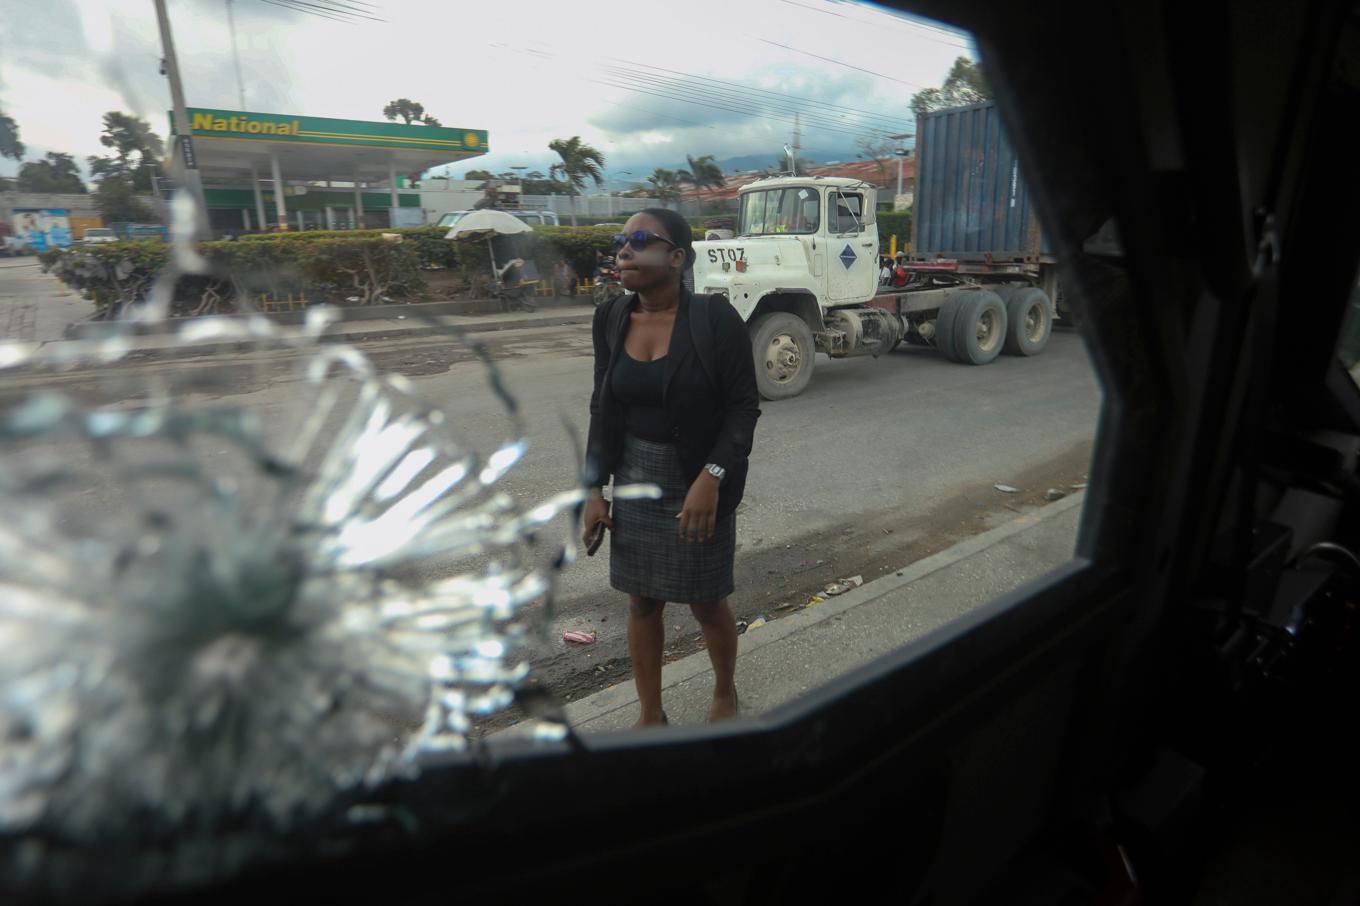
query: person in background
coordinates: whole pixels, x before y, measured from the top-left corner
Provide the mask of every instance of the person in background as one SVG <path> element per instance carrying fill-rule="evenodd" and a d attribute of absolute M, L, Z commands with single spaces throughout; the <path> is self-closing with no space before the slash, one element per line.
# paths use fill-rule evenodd
<path fill-rule="evenodd" d="M 905 252 L 898 252 L 895 267 L 894 265 L 892 280 L 892 286 L 897 287 L 902 287 L 906 285 L 909 277 L 909 273 L 905 265 L 906 261 L 906 257 Z"/>
<path fill-rule="evenodd" d="M 574 296 L 576 292 L 576 282 L 577 276 L 574 269 L 566 259 L 563 257 L 558 259 L 554 267 L 553 276 L 554 294 L 560 296 Z"/>

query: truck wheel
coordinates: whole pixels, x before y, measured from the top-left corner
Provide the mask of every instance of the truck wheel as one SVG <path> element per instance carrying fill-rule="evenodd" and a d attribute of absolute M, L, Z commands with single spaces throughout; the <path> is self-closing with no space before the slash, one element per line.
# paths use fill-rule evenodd
<path fill-rule="evenodd" d="M 1006 354 L 1029 356 L 1036 355 L 1043 351 L 1051 335 L 1053 319 L 1053 306 L 1045 293 L 1037 287 L 1028 287 L 1014 293 L 1007 302 L 1008 327 L 1004 347 Z"/>
<path fill-rule="evenodd" d="M 756 376 L 759 393 L 765 400 L 778 400 L 796 396 L 804 390 L 811 378 L 814 363 L 815 347 L 811 330 L 801 318 L 787 312 L 775 312 L 763 316 L 752 324 L 751 329 Z"/>
<path fill-rule="evenodd" d="M 967 364 L 978 365 L 988 364 L 1000 354 L 1006 339 L 1007 331 L 1007 316 L 1006 307 L 995 293 L 983 290 L 961 294 L 955 300 L 958 306 L 953 326 L 954 360 Z"/>
<path fill-rule="evenodd" d="M 960 297 L 953 297 L 944 302 L 938 310 L 935 323 L 935 329 L 933 338 L 935 347 L 941 356 L 949 361 L 958 361 L 958 357 L 954 347 L 954 326 L 960 306 Z"/>

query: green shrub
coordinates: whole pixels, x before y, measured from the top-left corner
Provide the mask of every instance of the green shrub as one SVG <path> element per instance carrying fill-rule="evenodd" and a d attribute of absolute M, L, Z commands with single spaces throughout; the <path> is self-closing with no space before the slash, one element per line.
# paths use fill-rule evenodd
<path fill-rule="evenodd" d="M 904 211 L 890 212 L 878 212 L 876 216 L 879 235 L 879 254 L 887 254 L 890 246 L 890 237 L 895 234 L 898 239 L 897 246 L 900 251 L 912 241 L 912 227 L 913 209 L 908 209 Z"/>
<path fill-rule="evenodd" d="M 295 260 L 300 272 L 315 290 L 326 296 L 348 298 L 357 297 L 359 304 L 366 305 L 397 298 L 415 296 L 425 287 L 420 272 L 420 259 L 415 243 L 363 237 L 364 238 L 323 239 L 309 244 Z"/>
<path fill-rule="evenodd" d="M 465 286 L 477 291 L 491 279 L 491 261 L 486 241 L 455 242 L 445 239 L 447 227 L 419 227 L 392 230 L 308 231 L 251 236 L 202 243 L 199 247 L 208 264 L 207 273 L 181 276 L 176 284 L 172 305 L 173 314 L 188 315 L 233 310 L 242 296 L 258 304 L 261 296 L 276 298 L 307 296 L 313 300 L 343 304 L 353 297 L 362 305 L 418 297 L 425 287 L 422 271 L 440 269 L 456 273 Z M 52 250 L 39 256 L 43 266 L 94 302 L 98 312 L 107 314 L 126 303 L 143 300 L 169 261 L 171 246 L 160 240 L 126 240 L 107 244 Z M 597 252 L 610 253 L 616 228 L 534 226 L 531 233 L 519 234 L 520 256 L 535 263 L 541 279 L 548 280 L 558 259 L 564 256 L 580 276 L 593 274 Z M 398 243 L 381 237 L 393 232 L 402 238 Z"/>
<path fill-rule="evenodd" d="M 170 247 L 160 240 L 130 240 L 113 243 L 48 250 L 39 256 L 43 269 L 56 275 L 68 286 L 75 289 L 94 302 L 97 312 L 105 312 L 112 306 L 144 298 L 156 277 L 168 263 Z"/>
<path fill-rule="evenodd" d="M 616 234 L 616 228 L 602 227 L 569 227 L 535 226 L 534 231 L 539 240 L 548 246 L 547 262 L 535 258 L 542 275 L 546 278 L 549 272 L 543 269 L 545 264 L 550 268 L 558 256 L 565 257 L 579 276 L 585 277 L 594 273 L 597 252 L 612 253 L 613 245 L 612 237 Z"/>
<path fill-rule="evenodd" d="M 180 315 L 232 310 L 241 296 L 256 302 L 262 294 L 276 298 L 306 294 L 317 300 L 341 303 L 355 296 L 361 305 L 414 296 L 423 291 L 418 243 L 350 234 L 340 238 L 314 238 L 310 241 L 218 241 L 202 243 L 198 248 L 208 264 L 206 273 L 185 275 L 177 279 L 172 300 L 172 313 Z M 95 303 L 96 310 L 105 316 L 125 304 L 145 300 L 155 280 L 170 262 L 171 246 L 157 239 L 121 242 L 57 250 L 42 257 L 43 266 Z"/>

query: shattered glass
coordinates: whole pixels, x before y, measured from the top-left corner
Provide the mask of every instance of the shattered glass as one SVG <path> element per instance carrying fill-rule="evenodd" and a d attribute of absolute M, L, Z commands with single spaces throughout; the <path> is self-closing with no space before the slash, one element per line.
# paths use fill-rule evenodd
<path fill-rule="evenodd" d="M 175 346 L 215 351 L 215 357 L 177 359 L 172 367 L 134 367 L 149 341 L 137 325 L 162 319 L 176 275 L 204 267 L 189 243 L 177 241 L 175 263 L 108 338 L 42 346 L 0 343 L 0 652 L 0 880 L 54 889 L 77 883 L 79 855 L 106 841 L 158 841 L 155 859 L 118 867 L 101 880 L 131 890 L 162 880 L 207 880 L 248 859 L 243 850 L 212 847 L 224 828 L 280 831 L 333 812 L 338 802 L 418 770 L 423 755 L 467 748 L 470 719 L 508 707 L 529 666 L 517 653 L 531 629 L 520 611 L 531 602 L 550 602 L 555 572 L 576 557 L 572 531 L 545 559 L 540 531 L 585 499 L 577 488 L 524 507 L 497 486 L 528 449 L 516 408 L 487 359 L 488 376 L 506 406 L 506 435 L 500 442 L 466 437 L 401 376 L 379 373 L 359 350 L 325 337 L 334 314 L 314 307 L 302 327 L 284 328 L 264 317 L 193 319 L 175 332 Z M 236 395 L 260 371 L 290 374 L 304 388 L 281 407 L 254 409 Z M 538 739 L 562 739 L 564 725 L 540 721 Z M 616 497 L 656 493 L 641 487 L 617 489 Z M 72 380 L 97 365 L 100 381 Z"/>

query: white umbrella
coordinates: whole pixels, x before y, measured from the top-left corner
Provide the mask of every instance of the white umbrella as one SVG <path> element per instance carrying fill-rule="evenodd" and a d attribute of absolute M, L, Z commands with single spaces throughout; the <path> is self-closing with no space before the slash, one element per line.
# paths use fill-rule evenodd
<path fill-rule="evenodd" d="M 509 235 L 533 232 L 527 223 L 505 212 L 488 209 L 474 211 L 460 218 L 446 235 L 446 239 L 457 241 L 471 241 L 485 238 L 490 252 L 493 272 L 499 280 L 491 239 L 499 235 Z"/>

